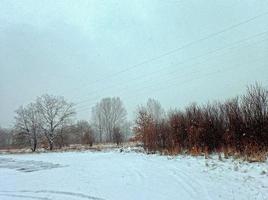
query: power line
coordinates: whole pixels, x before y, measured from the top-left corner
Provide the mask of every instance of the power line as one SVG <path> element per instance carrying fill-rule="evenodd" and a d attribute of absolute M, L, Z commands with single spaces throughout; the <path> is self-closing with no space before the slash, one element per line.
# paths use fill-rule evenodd
<path fill-rule="evenodd" d="M 237 47 L 236 45 L 249 40 L 260 36 L 268 33 L 268 31 L 263 31 L 265 32 L 258 33 L 248 37 L 240 40 L 233 43 L 229 47 L 229 45 L 222 48 L 218 48 L 199 55 L 182 61 L 178 63 L 176 63 L 176 65 L 189 63 L 187 62 L 191 61 L 190 62 L 195 59 L 201 58 L 208 55 L 224 50 L 228 49 L 229 50 Z M 92 98 L 78 102 L 78 103 L 75 104 L 78 105 L 94 100 L 99 97 L 95 97 L 97 98 Z M 140 79 L 140 78 L 148 76 L 147 74 L 143 76 L 139 76 L 135 78 L 130 80 L 131 81 Z M 104 88 L 101 89 L 102 91 L 106 89 L 112 88 L 115 86 L 119 86 L 117 84 Z M 176 70 L 173 70 L 173 71 L 166 74 L 165 75 L 173 74 L 177 72 L 177 68 Z M 150 74 L 151 75 L 157 73 L 155 72 L 163 71 L 161 70 L 157 70 Z M 120 90 L 121 91 L 125 89 L 128 89 L 128 87 L 126 87 Z M 96 90 L 91 93 L 99 92 L 98 91 L 99 89 Z M 258 43 L 267 40 L 266 38 L 265 40 L 258 41 Z M 203 62 L 201 62 L 201 64 L 205 62 L 208 61 L 206 60 Z M 163 77 L 163 74 L 161 74 L 161 77 Z M 238 47 L 240 46 L 239 44 Z M 223 55 L 225 55 L 224 53 Z"/>
<path fill-rule="evenodd" d="M 180 86 L 184 84 L 188 83 L 194 80 L 198 80 L 202 78 L 204 78 L 204 77 L 199 77 L 195 79 L 192 79 L 194 78 L 178 83 L 177 82 L 176 85 L 180 85 Z M 91 107 L 87 107 L 83 109 L 78 110 L 77 112 L 81 112 L 88 111 L 95 105 L 93 104 L 91 105 L 89 106 Z M 206 77 L 219 73 L 219 71 L 214 71 L 216 72 L 210 72 L 205 74 L 205 76 Z M 137 93 L 134 93 L 136 94 L 128 97 L 129 98 L 133 100 L 136 100 L 137 98 Z M 158 90 L 152 90 L 150 91 L 158 92 L 163 90 L 167 88 L 165 87 L 161 88 L 156 89 Z M 229 72 L 230 71 L 234 70 L 234 68 L 229 68 Z M 170 86 L 175 85 L 175 84 L 171 84 L 167 85 Z M 141 94 L 145 92 L 143 90 L 143 92 Z M 149 88 L 148 86 L 147 88 Z"/>
<path fill-rule="evenodd" d="M 151 91 L 158 92 L 163 90 L 167 88 L 166 87 L 167 86 L 180 85 L 180 86 L 186 83 L 193 82 L 191 81 L 202 79 L 200 78 L 208 77 L 208 76 L 216 74 L 224 70 L 217 70 L 217 71 L 206 73 L 205 76 L 201 77 L 201 76 L 195 79 L 193 78 L 187 80 L 182 82 L 177 83 L 177 81 L 174 85 L 174 82 L 169 82 L 172 84 L 165 85 L 165 87 L 162 88 L 155 88 L 157 89 L 152 88 Z M 148 91 L 141 91 L 140 89 L 133 95 L 128 96 L 128 99 L 131 99 L 136 100 L 137 98 L 137 94 L 141 95 L 143 93 Z M 95 105 L 93 104 L 92 104 L 88 106 L 83 108 L 84 109 L 80 109 L 76 112 L 87 111 L 93 107 Z M 231 71 L 235 69 L 233 68 L 232 67 L 230 68 L 225 68 L 226 71 Z M 144 89 L 150 89 L 154 84 L 147 87 L 141 88 Z M 179 79 L 177 78 L 175 79 L 173 79 L 173 81 Z M 241 65 L 240 67 L 242 67 Z"/>
<path fill-rule="evenodd" d="M 194 78 L 190 79 L 187 80 L 181 83 L 175 83 L 174 85 L 174 82 L 169 82 L 172 83 L 165 86 L 167 86 L 180 85 L 191 82 L 195 80 L 198 80 L 204 78 L 204 77 L 199 77 L 195 79 Z M 217 74 L 223 71 L 224 70 L 217 70 L 213 72 L 206 73 L 205 76 L 206 77 L 210 76 L 211 75 Z M 235 68 L 231 67 L 232 68 L 227 68 L 223 69 L 226 70 L 223 72 L 235 70 L 238 70 L 236 69 L 240 67 Z M 156 90 L 151 90 L 155 92 L 161 91 L 167 88 L 165 87 L 161 88 L 160 88 Z M 259 59 L 255 60 L 257 61 L 261 60 Z M 173 79 L 173 81 L 176 80 L 178 79 Z M 149 86 L 147 89 L 150 88 Z M 242 67 L 241 65 L 240 68 Z M 137 95 L 136 93 L 135 96 Z M 266 58 L 265 56 L 264 58 Z M 152 84 L 151 86 L 153 86 Z M 145 90 L 144 92 L 146 92 Z"/>
<path fill-rule="evenodd" d="M 124 69 L 117 72 L 103 77 L 103 78 L 95 80 L 90 84 L 95 84 L 99 82 L 111 78 L 109 77 L 114 77 L 144 65 L 154 61 L 159 60 L 159 59 L 170 55 L 189 47 L 195 45 L 193 44 L 199 43 L 201 42 L 217 36 L 223 33 L 227 32 L 245 24 L 246 24 L 259 18 L 268 14 L 268 11 L 263 13 L 247 19 L 243 21 L 237 23 L 227 27 L 221 30 L 207 35 L 203 37 L 193 41 L 187 43 L 179 47 L 172 50 L 166 52 L 155 57 L 148 59 Z"/>
<path fill-rule="evenodd" d="M 175 77 L 175 79 L 170 79 L 164 81 L 167 81 L 174 80 L 185 77 L 186 74 L 182 74 L 179 76 Z M 149 85 L 149 87 L 147 86 L 148 87 L 144 87 L 144 84 L 142 88 L 138 88 L 139 92 L 141 90 L 147 89 L 153 86 L 155 86 L 154 82 L 153 84 Z M 194 73 L 198 73 L 202 71 L 203 70 L 198 70 L 193 72 L 192 71 L 191 75 Z M 205 63 L 209 60 L 208 59 L 202 62 L 199 62 L 198 65 Z M 192 65 L 190 66 L 195 66 L 196 64 Z M 266 40 L 263 40 L 259 42 L 261 42 Z M 220 56 L 224 55 L 226 54 L 222 54 Z M 128 89 L 128 87 L 124 88 L 127 89 Z M 158 79 L 156 80 L 160 80 L 162 79 Z M 82 108 L 84 107 L 86 106 L 82 106 Z M 94 100 L 97 101 L 97 99 Z M 122 91 L 121 89 L 120 91 Z"/>
<path fill-rule="evenodd" d="M 199 76 L 199 77 L 195 79 L 196 78 L 189 79 L 180 83 L 176 83 L 176 85 L 181 85 L 192 81 L 195 80 L 200 79 L 205 77 L 203 75 L 203 77 Z M 216 74 L 220 72 L 218 69 L 217 71 L 206 73 L 205 76 L 206 77 L 211 75 Z M 175 83 L 170 82 L 173 84 L 164 85 L 166 86 L 157 90 L 150 90 L 153 91 L 160 91 L 167 88 L 165 87 L 167 86 L 171 86 Z M 92 107 L 83 108 L 85 109 L 78 110 L 78 112 L 85 111 L 87 111 L 93 107 L 91 106 L 95 106 L 94 105 L 93 103 L 92 105 L 89 105 Z M 226 70 L 230 71 L 238 68 L 228 67 L 228 68 L 224 68 L 225 72 Z M 133 94 L 135 95 L 129 96 L 128 97 L 128 98 L 133 96 L 133 97 L 136 101 L 137 95 L 137 93 Z M 141 89 L 147 89 L 152 87 L 153 86 L 155 85 L 150 85 L 149 87 L 145 87 Z M 171 79 L 172 82 L 172 80 L 176 80 L 181 77 L 176 77 L 175 79 Z M 140 89 L 138 89 L 138 93 L 142 90 Z M 261 59 L 257 59 L 254 61 L 258 60 L 257 61 Z M 223 71 L 223 69 L 220 70 Z M 265 56 L 264 58 L 266 58 Z M 240 67 L 242 67 L 241 65 Z"/>

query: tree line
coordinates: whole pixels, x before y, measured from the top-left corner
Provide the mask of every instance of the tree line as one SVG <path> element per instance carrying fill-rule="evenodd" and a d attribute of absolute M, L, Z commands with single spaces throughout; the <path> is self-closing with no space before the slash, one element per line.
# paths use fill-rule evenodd
<path fill-rule="evenodd" d="M 153 99 L 149 99 L 146 105 L 142 105 L 137 108 L 136 117 L 133 123 L 133 129 L 131 129 L 131 123 L 127 119 L 127 112 L 120 98 L 116 97 L 103 99 L 92 108 L 90 121 L 83 120 L 75 121 L 75 109 L 74 104 L 68 102 L 62 97 L 50 95 L 44 95 L 39 97 L 33 102 L 25 106 L 19 107 L 16 111 L 14 128 L 10 130 L 0 128 L 0 148 L 15 147 L 19 148 L 26 147 L 30 147 L 33 152 L 39 147 L 43 147 L 52 150 L 54 147 L 59 148 L 73 144 L 84 144 L 92 146 L 95 143 L 103 143 L 112 142 L 118 145 L 123 142 L 129 139 L 142 142 L 144 149 L 150 152 L 158 151 L 173 154 L 184 152 L 197 155 L 203 153 L 208 154 L 212 152 L 222 152 L 226 155 L 261 156 L 266 155 L 268 151 L 268 90 L 257 83 L 248 87 L 245 94 L 222 102 L 217 102 L 200 105 L 193 103 L 182 110 L 177 109 L 173 109 L 166 112 L 158 101 Z M 135 137 L 131 137 L 133 131 Z"/>
<path fill-rule="evenodd" d="M 146 105 L 138 107 L 137 116 L 135 122 L 135 126 L 136 138 L 142 141 L 146 150 L 151 151 L 162 151 L 172 154 L 186 152 L 197 155 L 203 153 L 220 152 L 224 152 L 225 156 L 232 155 L 242 155 L 248 157 L 266 157 L 268 150 L 268 90 L 257 84 L 248 87 L 246 94 L 221 102 L 208 103 L 201 106 L 194 103 L 182 110 L 173 109 L 165 113 L 159 102 L 151 99 Z"/>
<path fill-rule="evenodd" d="M 32 151 L 36 151 L 39 146 L 51 150 L 55 148 L 61 148 L 73 144 L 86 144 L 91 146 L 96 142 L 113 142 L 118 145 L 128 138 L 127 137 L 130 133 L 130 123 L 126 120 L 127 113 L 120 98 L 104 98 L 92 108 L 92 116 L 90 121 L 82 120 L 75 121 L 75 113 L 76 115 L 74 104 L 68 102 L 62 97 L 45 94 L 39 97 L 35 101 L 24 106 L 20 106 L 15 112 L 15 121 L 14 128 L 10 130 L 4 129 L 0 129 L 0 148 L 23 148 L 30 147 Z"/>

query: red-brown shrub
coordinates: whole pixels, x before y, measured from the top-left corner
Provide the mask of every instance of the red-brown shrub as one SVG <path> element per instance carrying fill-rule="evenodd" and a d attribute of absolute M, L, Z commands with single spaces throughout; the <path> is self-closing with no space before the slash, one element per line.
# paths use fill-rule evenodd
<path fill-rule="evenodd" d="M 208 153 L 221 151 L 227 156 L 233 154 L 244 156 L 248 158 L 253 156 L 260 158 L 267 154 L 268 140 L 268 91 L 257 84 L 249 87 L 247 93 L 241 97 L 237 97 L 222 103 L 207 104 L 201 107 L 195 104 L 186 107 L 185 111 L 171 111 L 168 116 L 161 120 L 155 119 L 143 106 L 139 109 L 137 117 L 135 130 L 138 135 L 142 135 L 142 141 L 145 148 L 149 151 L 167 151 L 172 154 L 181 152 L 184 150 L 193 155 L 198 155 L 202 153 L 208 154 Z"/>

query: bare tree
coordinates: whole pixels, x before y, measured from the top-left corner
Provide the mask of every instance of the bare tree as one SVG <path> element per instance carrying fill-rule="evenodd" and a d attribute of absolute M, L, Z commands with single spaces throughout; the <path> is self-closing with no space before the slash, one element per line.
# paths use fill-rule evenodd
<path fill-rule="evenodd" d="M 96 105 L 92 110 L 92 117 L 93 123 L 97 129 L 99 133 L 100 137 L 100 142 L 103 140 L 102 135 L 104 132 L 106 135 L 106 141 L 113 141 L 113 129 L 116 127 L 121 127 L 126 121 L 126 117 L 127 113 L 120 98 L 114 98 L 105 98 L 103 99 L 98 103 Z"/>
<path fill-rule="evenodd" d="M 114 141 L 117 145 L 117 146 L 123 142 L 123 135 L 119 127 L 114 127 L 113 130 L 113 143 Z"/>
<path fill-rule="evenodd" d="M 11 130 L 9 129 L 5 129 L 0 127 L 0 149 L 3 148 L 7 148 L 11 146 L 12 141 L 12 137 Z"/>
<path fill-rule="evenodd" d="M 149 98 L 146 105 L 146 108 L 145 108 L 148 113 L 153 119 L 156 122 L 160 122 L 165 116 L 165 112 L 161 105 L 157 100 Z"/>
<path fill-rule="evenodd" d="M 101 108 L 100 110 L 100 106 L 101 105 L 97 104 L 92 108 L 92 115 L 93 127 L 95 131 L 98 135 L 98 140 L 101 144 L 103 141 L 104 124 L 103 122 L 102 113 L 100 112 Z"/>
<path fill-rule="evenodd" d="M 48 141 L 50 150 L 54 149 L 53 148 L 54 140 L 58 131 L 57 130 L 64 124 L 68 123 L 73 115 L 75 114 L 75 112 L 73 108 L 73 104 L 67 102 L 63 97 L 59 97 L 50 95 L 44 95 L 42 96 L 37 98 L 37 104 L 38 112 L 40 117 L 42 128 L 43 131 Z"/>
<path fill-rule="evenodd" d="M 90 125 L 88 121 L 82 120 L 78 121 L 77 124 L 78 134 L 80 138 L 80 143 L 83 144 L 90 144 L 88 145 L 92 146 L 95 139 L 94 134 L 94 132 Z"/>
<path fill-rule="evenodd" d="M 254 137 L 263 142 L 267 142 L 268 136 L 267 137 L 268 126 L 267 128 L 268 120 L 268 90 L 264 88 L 259 84 L 255 82 L 255 85 L 252 85 L 248 86 L 247 92 L 246 94 L 242 96 L 242 109 L 244 117 L 244 120 L 246 132 L 248 132 L 248 137 L 249 135 L 252 139 Z"/>
<path fill-rule="evenodd" d="M 85 120 L 81 120 L 77 121 L 76 125 L 77 131 L 77 135 L 80 139 L 80 143 L 83 143 L 83 135 L 91 129 L 89 122 Z"/>
<path fill-rule="evenodd" d="M 92 146 L 94 141 L 95 141 L 94 138 L 94 134 L 93 129 L 89 128 L 86 132 L 85 131 L 82 137 L 82 144 L 86 144 Z"/>
<path fill-rule="evenodd" d="M 134 131 L 136 132 L 136 137 L 142 141 L 144 145 L 144 148 L 152 150 L 152 142 L 151 137 L 153 134 L 153 127 L 154 125 L 152 117 L 148 112 L 145 106 L 139 106 L 137 109 Z"/>
<path fill-rule="evenodd" d="M 123 141 L 127 141 L 128 140 L 134 136 L 133 131 L 132 122 L 130 121 L 126 121 L 125 124 L 124 122 L 120 128 L 121 132 L 124 133 L 123 136 Z"/>
<path fill-rule="evenodd" d="M 31 147 L 31 150 L 34 152 L 36 150 L 37 144 L 37 135 L 39 134 L 40 130 L 40 123 L 39 116 L 38 116 L 36 104 L 32 103 L 25 107 L 21 106 L 16 112 L 15 121 L 16 119 L 15 127 L 18 132 L 26 138 Z"/>
<path fill-rule="evenodd" d="M 57 130 L 57 131 L 55 135 L 56 135 L 54 140 L 54 144 L 58 146 L 58 148 L 60 148 L 61 150 L 61 148 L 70 144 L 70 125 L 64 123 L 58 127 Z"/>

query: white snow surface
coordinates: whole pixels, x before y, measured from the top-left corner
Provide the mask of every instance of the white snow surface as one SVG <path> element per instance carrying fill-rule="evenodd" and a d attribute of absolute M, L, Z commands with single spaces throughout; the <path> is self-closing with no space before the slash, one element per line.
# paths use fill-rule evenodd
<path fill-rule="evenodd" d="M 268 162 L 264 163 L 250 163 L 229 159 L 218 160 L 217 156 L 206 160 L 202 157 L 181 156 L 169 157 L 171 156 L 149 155 L 128 151 L 121 152 L 114 150 L 106 152 L 76 152 L 54 153 L 30 154 L 15 155 L 11 154 L 5 155 L 0 155 L 0 200 L 18 200 L 25 199 L 48 200 L 81 200 L 85 199 L 94 200 L 176 200 L 174 199 L 190 200 L 194 199 L 201 200 L 209 199 L 214 200 L 220 199 L 229 200 L 237 200 L 241 199 L 250 200 L 255 199 L 268 200 Z"/>

